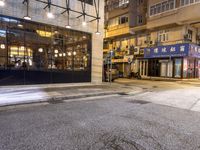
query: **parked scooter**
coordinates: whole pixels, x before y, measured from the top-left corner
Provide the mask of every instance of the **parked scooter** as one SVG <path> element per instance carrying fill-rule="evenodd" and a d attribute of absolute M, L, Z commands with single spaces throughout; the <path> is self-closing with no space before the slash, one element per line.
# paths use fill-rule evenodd
<path fill-rule="evenodd" d="M 131 72 L 128 77 L 129 79 L 134 78 L 138 79 L 142 79 L 141 74 L 140 76 L 139 72 L 134 73 L 136 72 Z"/>

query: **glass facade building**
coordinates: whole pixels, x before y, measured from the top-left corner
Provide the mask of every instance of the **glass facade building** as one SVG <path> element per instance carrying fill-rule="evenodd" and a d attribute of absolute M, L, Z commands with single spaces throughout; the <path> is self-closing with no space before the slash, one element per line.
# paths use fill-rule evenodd
<path fill-rule="evenodd" d="M 91 34 L 79 31 L 72 30 L 55 26 L 15 18 L 1 15 L 0 18 L 0 85 L 7 85 L 30 84 L 62 83 L 77 82 L 91 82 L 91 60 L 92 38 Z"/>

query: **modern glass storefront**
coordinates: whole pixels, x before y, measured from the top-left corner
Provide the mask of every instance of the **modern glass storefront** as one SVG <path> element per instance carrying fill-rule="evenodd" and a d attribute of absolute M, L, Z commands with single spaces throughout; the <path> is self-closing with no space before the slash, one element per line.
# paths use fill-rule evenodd
<path fill-rule="evenodd" d="M 91 34 L 86 33 L 44 24 L 5 16 L 0 16 L 0 85 L 32 84 L 57 83 L 82 82 L 91 82 Z"/>

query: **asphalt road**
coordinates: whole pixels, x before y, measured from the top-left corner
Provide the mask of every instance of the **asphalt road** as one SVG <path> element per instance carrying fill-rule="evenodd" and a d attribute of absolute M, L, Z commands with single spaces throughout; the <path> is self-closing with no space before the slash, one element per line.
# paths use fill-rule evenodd
<path fill-rule="evenodd" d="M 60 103 L 31 106 L 27 106 L 9 109 L 0 111 L 0 150 L 196 150 L 200 149 L 200 113 L 193 111 L 158 104 L 150 103 L 146 101 L 138 101 L 130 98 L 126 98 L 126 95 L 107 97 L 82 99 L 78 101 L 64 102 Z"/>

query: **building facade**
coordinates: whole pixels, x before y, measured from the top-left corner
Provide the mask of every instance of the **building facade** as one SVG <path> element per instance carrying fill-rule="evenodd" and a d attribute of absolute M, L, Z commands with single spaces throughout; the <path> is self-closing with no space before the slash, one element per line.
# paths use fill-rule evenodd
<path fill-rule="evenodd" d="M 200 78 L 200 64 L 199 60 L 200 54 L 200 47 L 198 46 L 200 43 L 199 39 L 200 33 L 200 21 L 200 16 L 198 12 L 200 8 L 200 1 L 196 0 L 192 1 L 182 0 L 173 0 L 163 1 L 149 0 L 148 4 L 147 21 L 147 30 L 150 31 L 150 40 L 153 45 L 151 47 L 153 48 L 146 48 L 144 58 L 148 60 L 148 76 L 159 76 L 163 77 L 184 78 Z M 150 49 L 151 53 L 149 56 L 148 54 Z"/>
<path fill-rule="evenodd" d="M 102 1 L 86 1 L 85 5 L 82 0 L 53 0 L 48 3 L 45 1 L 30 0 L 32 1 L 12 0 L 6 0 L 2 6 L 1 4 L 0 15 L 0 85 L 31 84 L 65 83 L 84 82 L 89 82 L 98 83 L 102 82 L 102 64 L 103 58 L 102 51 L 103 47 L 104 7 L 104 2 Z M 95 5 L 99 5 L 99 9 L 95 10 Z M 70 15 L 66 8 L 70 8 Z M 99 20 L 99 24 L 95 18 L 95 16 Z M 76 13 L 76 11 L 86 13 Z"/>
<path fill-rule="evenodd" d="M 129 2 L 129 35 L 127 39 L 131 39 L 127 47 L 129 51 L 134 50 L 133 55 L 133 61 L 129 67 L 133 70 L 137 71 L 143 76 L 148 76 L 178 78 L 199 78 L 199 67 L 200 69 L 199 62 L 200 50 L 198 45 L 200 44 L 200 16 L 198 12 L 200 8 L 200 0 L 190 0 L 192 1 L 184 0 L 133 0 Z"/>

